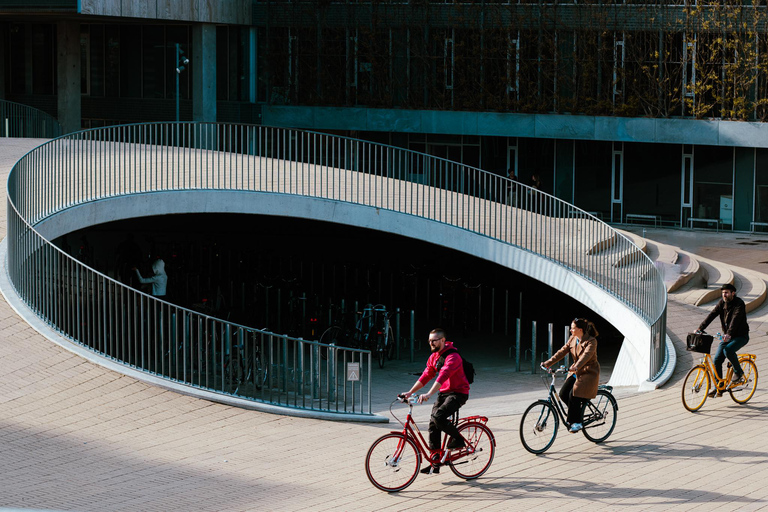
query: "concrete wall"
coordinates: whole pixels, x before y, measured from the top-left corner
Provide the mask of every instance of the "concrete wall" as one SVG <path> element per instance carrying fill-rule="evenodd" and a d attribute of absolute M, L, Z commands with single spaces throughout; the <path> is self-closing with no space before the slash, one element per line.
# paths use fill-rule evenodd
<path fill-rule="evenodd" d="M 615 385 L 642 386 L 649 376 L 650 348 L 650 329 L 637 315 L 612 296 L 579 276 L 537 255 L 461 229 L 415 216 L 364 206 L 323 199 L 279 194 L 247 192 L 202 190 L 150 193 L 103 200 L 69 209 L 37 225 L 36 229 L 49 240 L 85 227 L 118 220 L 156 215 L 206 212 L 275 215 L 289 217 L 313 219 L 387 232 L 436 244 L 503 265 L 534 278 L 572 297 L 597 313 L 617 327 L 625 338 L 611 381 Z"/>
<path fill-rule="evenodd" d="M 329 107 L 300 107 L 265 105 L 263 109 L 263 125 L 324 130 L 351 130 L 420 133 L 440 133 L 474 135 L 586 140 L 663 143 L 768 148 L 768 123 L 725 121 L 606 117 L 542 114 L 510 114 L 486 112 L 465 112 Z"/>
<path fill-rule="evenodd" d="M 80 13 L 90 15 L 107 16 L 163 20 L 171 20 L 193 22 L 251 25 L 252 20 L 252 2 L 248 0 L 227 0 L 223 1 L 211 0 L 80 0 Z"/>

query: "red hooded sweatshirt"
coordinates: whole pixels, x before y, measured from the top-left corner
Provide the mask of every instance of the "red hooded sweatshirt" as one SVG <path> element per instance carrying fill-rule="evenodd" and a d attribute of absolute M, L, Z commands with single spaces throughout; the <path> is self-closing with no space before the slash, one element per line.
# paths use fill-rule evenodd
<path fill-rule="evenodd" d="M 439 391 L 443 393 L 453 392 L 469 394 L 470 387 L 464 372 L 462 360 L 459 354 L 455 352 L 450 354 L 445 358 L 445 362 L 437 376 L 437 380 L 441 385 Z M 428 359 L 426 368 L 418 380 L 424 387 L 438 373 L 436 366 L 438 360 L 444 352 L 454 347 L 452 342 L 446 341 L 444 349 L 437 353 L 432 353 Z"/>

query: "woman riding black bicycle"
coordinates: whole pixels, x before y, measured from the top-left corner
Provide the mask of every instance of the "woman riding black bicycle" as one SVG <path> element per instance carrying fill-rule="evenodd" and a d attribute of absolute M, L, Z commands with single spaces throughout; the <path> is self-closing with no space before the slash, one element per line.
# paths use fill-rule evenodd
<path fill-rule="evenodd" d="M 559 392 L 560 397 L 568 406 L 567 420 L 570 425 L 570 432 L 575 433 L 582 429 L 582 417 L 584 403 L 596 397 L 599 385 L 600 367 L 597 358 L 597 340 L 598 332 L 592 322 L 582 318 L 577 318 L 572 321 L 570 331 L 571 335 L 565 345 L 560 349 L 548 360 L 542 363 L 542 366 L 548 368 L 569 354 L 574 362 L 569 368 L 569 374 Z"/>

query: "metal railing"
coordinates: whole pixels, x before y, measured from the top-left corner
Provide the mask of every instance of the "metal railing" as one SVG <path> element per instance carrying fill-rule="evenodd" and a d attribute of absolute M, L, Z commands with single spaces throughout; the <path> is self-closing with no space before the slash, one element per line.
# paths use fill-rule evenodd
<path fill-rule="evenodd" d="M 9 274 L 19 294 L 37 314 L 64 335 L 100 353 L 149 372 L 206 389 L 289 406 L 333 411 L 370 413 L 370 354 L 277 335 L 224 321 L 147 296 L 83 265 L 42 238 L 32 226 L 70 207 L 106 198 L 150 192 L 213 189 L 290 194 L 337 200 L 419 216 L 467 230 L 534 252 L 575 272 L 622 301 L 650 325 L 652 333 L 664 333 L 667 293 L 654 263 L 624 236 L 589 214 L 550 195 L 472 167 L 404 149 L 318 133 L 277 128 L 221 124 L 165 123 L 109 127 L 70 134 L 36 148 L 17 163 L 8 179 L 8 242 Z M 651 378 L 664 368 L 664 344 L 651 342 Z M 347 362 L 359 363 L 362 379 L 351 383 L 343 379 Z M 261 364 L 245 364 L 257 358 Z"/>
<path fill-rule="evenodd" d="M 57 137 L 62 134 L 62 128 L 58 121 L 52 116 L 38 109 L 25 105 L 5 100 L 0 100 L 0 137 L 46 138 L 47 139 Z"/>

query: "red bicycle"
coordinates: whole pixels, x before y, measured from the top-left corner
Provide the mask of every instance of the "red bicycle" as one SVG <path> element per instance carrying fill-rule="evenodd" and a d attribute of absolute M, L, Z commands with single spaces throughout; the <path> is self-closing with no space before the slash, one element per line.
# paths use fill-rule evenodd
<path fill-rule="evenodd" d="M 430 450 L 413 418 L 412 412 L 414 404 L 418 403 L 417 395 L 408 398 L 398 397 L 390 406 L 390 413 L 403 427 L 402 431 L 393 431 L 377 439 L 369 449 L 365 460 L 366 474 L 373 485 L 379 489 L 388 492 L 395 492 L 405 489 L 415 480 L 419 473 L 423 459 L 430 460 L 438 459 L 441 466 L 447 466 L 459 477 L 468 480 L 476 479 L 485 473 L 492 463 L 495 452 L 495 437 L 486 424 L 489 418 L 482 416 L 472 416 L 454 420 L 458 430 L 467 442 L 466 447 L 459 449 L 447 449 L 448 436 L 444 434 L 441 448 L 436 451 Z M 396 417 L 391 407 L 396 403 L 408 403 L 409 409 L 405 423 Z"/>

